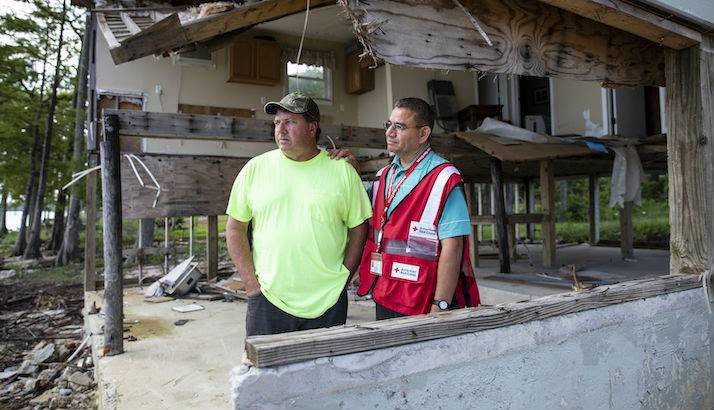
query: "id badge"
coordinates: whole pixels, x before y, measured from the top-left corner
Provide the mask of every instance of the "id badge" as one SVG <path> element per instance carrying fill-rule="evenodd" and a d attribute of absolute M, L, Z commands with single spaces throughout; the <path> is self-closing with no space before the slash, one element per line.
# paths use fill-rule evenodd
<path fill-rule="evenodd" d="M 437 257 L 439 242 L 435 224 L 420 223 L 419 221 L 411 221 L 407 243 L 406 252 L 410 254 L 429 257 Z"/>
<path fill-rule="evenodd" d="M 372 252 L 370 256 L 370 273 L 374 275 L 381 276 L 382 274 L 382 257 L 381 253 L 376 252 Z"/>

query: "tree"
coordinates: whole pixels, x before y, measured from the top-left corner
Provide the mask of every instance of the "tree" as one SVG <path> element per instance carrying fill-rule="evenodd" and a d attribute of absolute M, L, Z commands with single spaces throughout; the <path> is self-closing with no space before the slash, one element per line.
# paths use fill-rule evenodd
<path fill-rule="evenodd" d="M 0 72 L 15 73 L 24 78 L 14 79 L 10 77 L 2 78 L 3 88 L 10 88 L 8 95 L 12 94 L 14 98 L 7 101 L 16 101 L 20 105 L 30 106 L 34 103 L 36 105 L 34 118 L 29 126 L 32 130 L 32 147 L 29 160 L 29 169 L 25 174 L 27 178 L 25 196 L 17 239 L 12 252 L 13 256 L 23 255 L 26 247 L 26 223 L 28 215 L 32 209 L 36 178 L 36 160 L 38 156 L 40 140 L 39 134 L 40 130 L 39 122 L 41 117 L 46 77 L 46 66 L 49 53 L 49 47 L 51 27 L 49 23 L 43 31 L 44 48 L 41 52 L 42 68 L 37 94 L 22 82 L 25 81 L 32 81 L 29 64 L 22 66 L 16 63 L 21 59 L 36 57 L 38 53 L 28 44 L 7 45 L 2 54 L 7 57 L 0 60 L 10 64 L 13 69 Z M 11 32 L 21 39 L 31 33 L 40 31 L 38 26 L 30 21 L 16 18 L 12 16 L 5 16 L 2 27 L 6 33 Z M 1 134 L 11 136 L 17 128 L 21 128 L 20 124 L 16 124 L 18 107 L 8 103 L 3 105 L 3 118 L 8 129 Z M 12 163 L 20 160 L 20 158 L 9 153 L 5 169 L 5 178 L 11 175 L 10 167 L 17 170 L 17 165 Z M 8 149 L 14 146 L 8 143 L 14 139 L 7 137 L 2 145 Z M 25 94 L 16 91 L 21 88 L 25 90 Z M 20 84 L 19 88 L 14 84 Z M 26 100 L 23 105 L 22 100 Z M 24 112 L 28 110 L 20 110 Z"/>
<path fill-rule="evenodd" d="M 88 12 L 85 17 L 85 25 L 82 44 L 82 50 L 79 62 L 76 92 L 74 140 L 72 158 L 75 173 L 82 168 L 81 158 L 83 154 L 84 140 L 84 130 L 85 108 L 87 97 L 87 75 L 92 16 Z M 80 221 L 79 217 L 81 206 L 79 185 L 75 184 L 72 188 L 66 227 L 64 231 L 63 239 L 56 260 L 56 265 L 66 265 L 70 260 L 79 258 L 79 239 Z"/>
<path fill-rule="evenodd" d="M 3 186 L 2 191 L 0 198 L 0 236 L 7 234 L 8 230 L 7 229 L 6 219 L 7 209 L 7 203 L 8 195 L 7 191 Z"/>
<path fill-rule="evenodd" d="M 44 134 L 44 140 L 37 192 L 35 193 L 34 217 L 26 249 L 23 258 L 29 259 L 41 257 L 40 248 L 41 218 L 45 192 L 47 185 L 54 119 L 54 115 L 57 103 L 57 94 L 61 77 L 62 57 L 62 47 L 64 39 L 64 27 L 66 19 L 66 1 L 63 1 L 62 12 L 60 23 L 55 70 L 54 79 L 51 91 L 51 95 Z"/>

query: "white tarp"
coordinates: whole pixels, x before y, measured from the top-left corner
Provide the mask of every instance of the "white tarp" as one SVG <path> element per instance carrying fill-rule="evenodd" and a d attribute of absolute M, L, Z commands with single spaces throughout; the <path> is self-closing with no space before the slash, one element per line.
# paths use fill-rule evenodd
<path fill-rule="evenodd" d="M 610 147 L 615 153 L 611 182 L 611 197 L 609 207 L 617 206 L 624 207 L 624 201 L 629 201 L 640 202 L 641 188 L 641 184 L 644 180 L 645 176 L 636 148 L 632 144 L 624 147 Z"/>
<path fill-rule="evenodd" d="M 486 117 L 483 121 L 477 131 L 483 133 L 495 135 L 501 137 L 528 142 L 539 143 L 547 143 L 552 142 L 553 137 L 533 132 L 495 119 Z"/>
<path fill-rule="evenodd" d="M 622 147 L 607 146 L 616 154 L 612 170 L 610 207 L 617 205 L 623 208 L 625 200 L 640 203 L 641 183 L 646 178 L 636 149 L 634 145 L 629 145 Z M 490 134 L 505 138 L 535 143 L 567 143 L 568 141 L 550 136 L 533 132 L 492 118 L 485 118 L 477 132 Z M 589 109 L 583 112 L 586 136 L 601 137 L 606 134 L 602 126 L 591 121 Z"/>

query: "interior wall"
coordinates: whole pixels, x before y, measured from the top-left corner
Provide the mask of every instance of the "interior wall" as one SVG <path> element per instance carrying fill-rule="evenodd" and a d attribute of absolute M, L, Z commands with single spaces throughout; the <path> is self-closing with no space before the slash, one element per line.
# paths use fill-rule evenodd
<path fill-rule="evenodd" d="M 240 108 L 255 109 L 257 118 L 269 118 L 261 111 L 265 101 L 278 100 L 287 92 L 287 83 L 285 71 L 280 85 L 267 86 L 233 83 L 227 82 L 228 74 L 228 48 L 214 52 L 215 67 L 195 65 L 175 65 L 170 58 L 157 59 L 151 56 L 116 66 L 111 58 L 107 44 L 103 36 L 98 33 L 97 50 L 97 88 L 120 91 L 143 92 L 146 98 L 148 111 L 165 112 L 176 112 L 179 103 Z M 332 103 L 320 103 L 321 114 L 331 118 L 333 123 L 340 123 L 353 126 L 358 124 L 358 105 L 357 96 L 345 94 L 345 58 L 344 45 L 340 43 L 310 39 L 305 39 L 304 47 L 323 50 L 330 50 L 335 53 L 336 67 L 332 74 L 333 96 Z M 243 35 L 248 38 L 258 35 L 272 35 L 281 45 L 298 46 L 300 38 L 251 30 Z M 156 85 L 160 85 L 162 92 L 160 96 L 155 93 Z"/>
<path fill-rule="evenodd" d="M 375 89 L 357 96 L 357 114 L 358 116 L 357 125 L 361 127 L 370 127 L 381 128 L 385 119 L 387 118 L 391 108 L 388 104 L 387 88 L 388 88 L 386 69 L 387 65 L 382 65 L 375 69 Z"/>
<path fill-rule="evenodd" d="M 584 134 L 585 130 L 585 121 L 583 117 L 583 113 L 586 109 L 590 111 L 590 119 L 595 123 L 602 125 L 603 112 L 602 103 L 602 95 L 599 83 L 593 82 L 588 82 L 564 79 L 551 78 L 551 91 L 553 126 L 553 135 Z"/>
<path fill-rule="evenodd" d="M 427 82 L 431 80 L 444 80 L 451 81 L 453 85 L 456 98 L 456 104 L 455 113 L 469 105 L 476 103 L 475 81 L 476 81 L 475 73 L 464 71 L 450 71 L 423 69 L 391 65 L 392 91 L 392 98 L 395 103 L 399 98 L 410 97 L 419 97 L 430 103 L 428 92 Z M 435 133 L 444 132 L 442 128 L 437 125 L 435 127 Z"/>
<path fill-rule="evenodd" d="M 146 110 L 157 112 L 177 112 L 180 88 L 181 67 L 173 64 L 170 59 L 157 59 L 151 56 L 145 57 L 135 61 L 115 66 L 110 54 L 108 46 L 103 35 L 98 32 L 96 42 L 96 85 L 97 89 L 125 92 L 140 93 L 144 94 Z M 163 93 L 159 96 L 155 93 L 156 84 L 161 87 Z"/>

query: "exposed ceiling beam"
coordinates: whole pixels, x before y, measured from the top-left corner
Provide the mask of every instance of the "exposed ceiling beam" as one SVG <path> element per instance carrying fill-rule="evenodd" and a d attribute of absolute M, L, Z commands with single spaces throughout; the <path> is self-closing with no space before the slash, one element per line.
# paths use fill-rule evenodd
<path fill-rule="evenodd" d="M 620 0 L 538 0 L 544 3 L 560 8 L 616 28 L 620 29 L 674 49 L 684 49 L 700 43 L 702 38 L 701 33 L 686 27 Z"/>
<path fill-rule="evenodd" d="M 356 19 L 356 34 L 370 46 L 376 57 L 392 64 L 439 69 L 449 69 L 575 79 L 585 81 L 597 81 L 612 85 L 664 85 L 663 47 L 659 44 L 624 31 L 535 0 L 461 0 L 466 9 L 480 21 L 493 46 L 489 46 L 476 29 L 467 15 L 450 0 L 437 0 L 426 2 L 420 0 L 368 1 L 347 0 L 349 11 Z"/>
<path fill-rule="evenodd" d="M 306 7 L 306 0 L 265 0 L 241 6 L 230 11 L 192 21 L 182 25 L 176 13 L 148 28 L 124 40 L 117 46 L 109 49 L 115 64 L 132 61 L 145 56 L 168 52 L 192 43 L 203 42 L 224 34 L 304 11 Z M 335 4 L 335 0 L 311 0 L 310 5 L 311 9 L 323 6 Z"/>

